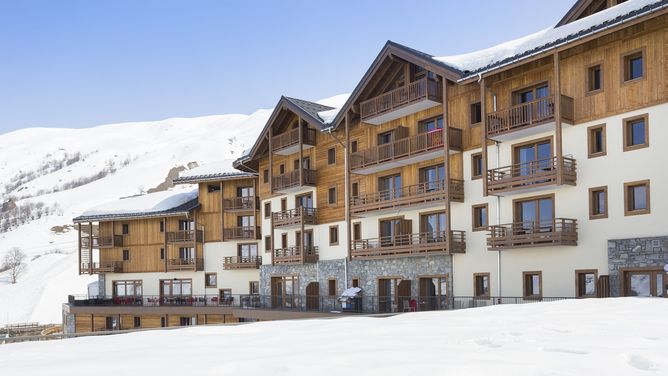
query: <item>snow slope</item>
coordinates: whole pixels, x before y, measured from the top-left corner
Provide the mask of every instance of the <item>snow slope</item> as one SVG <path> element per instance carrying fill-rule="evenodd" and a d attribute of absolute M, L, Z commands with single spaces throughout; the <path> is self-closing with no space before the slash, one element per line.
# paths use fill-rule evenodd
<path fill-rule="evenodd" d="M 408 313 L 388 318 L 350 318 L 265 322 L 233 326 L 206 326 L 54 341 L 0 345 L 0 370 L 11 375 L 34 374 L 64 375 L 83 374 L 94 369 L 97 376 L 145 372 L 168 375 L 365 375 L 513 375 L 664 375 L 668 374 L 668 328 L 665 324 L 665 314 L 668 310 L 668 298 L 618 298 L 614 299 L 594 299 L 498 306 L 455 311 Z M 99 354 L 113 354 L 113 359 L 101 360 Z"/>
<path fill-rule="evenodd" d="M 61 232 L 50 231 L 53 226 L 72 225 L 72 219 L 86 210 L 119 198 L 141 194 L 163 183 L 172 169 L 190 167 L 216 161 L 232 172 L 232 162 L 251 146 L 271 114 L 272 109 L 261 109 L 250 115 L 234 114 L 189 118 L 176 118 L 159 121 L 113 124 L 80 129 L 30 128 L 0 135 L 0 205 L 10 197 L 20 198 L 17 204 L 42 202 L 45 206 L 59 205 L 58 215 L 45 216 L 0 234 L 0 257 L 11 247 L 21 247 L 28 255 L 28 269 L 17 285 L 10 285 L 7 276 L 0 274 L 0 324 L 31 321 L 57 323 L 61 321 L 61 303 L 67 300 L 67 294 L 84 294 L 88 283 L 95 280 L 96 276 L 78 276 L 76 248 L 77 244 L 75 228 L 66 228 Z M 348 95 L 343 95 L 322 100 L 333 105 L 342 105 Z M 69 158 L 71 163 L 64 163 Z"/>

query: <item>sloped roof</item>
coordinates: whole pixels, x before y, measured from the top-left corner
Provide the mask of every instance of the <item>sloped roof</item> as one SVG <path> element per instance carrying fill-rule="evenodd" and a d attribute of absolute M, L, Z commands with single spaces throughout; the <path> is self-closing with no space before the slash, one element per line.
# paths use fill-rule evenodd
<path fill-rule="evenodd" d="M 195 183 L 209 181 L 232 180 L 257 176 L 255 174 L 246 172 L 237 171 L 233 171 L 232 163 L 228 160 L 224 161 L 221 161 L 209 163 L 203 165 L 183 172 L 172 181 L 176 184 Z"/>
<path fill-rule="evenodd" d="M 332 107 L 305 100 L 289 97 L 283 97 L 288 101 L 292 103 L 300 108 L 305 112 L 315 119 L 318 119 L 323 125 L 322 118 L 317 113 L 327 111 L 335 109 Z"/>

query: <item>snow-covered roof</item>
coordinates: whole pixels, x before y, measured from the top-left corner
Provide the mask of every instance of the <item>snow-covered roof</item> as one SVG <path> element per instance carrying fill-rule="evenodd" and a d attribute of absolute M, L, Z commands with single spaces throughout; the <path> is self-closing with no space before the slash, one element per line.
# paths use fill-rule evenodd
<path fill-rule="evenodd" d="M 196 189 L 194 190 L 162 191 L 139 196 L 134 196 L 125 198 L 99 205 L 83 212 L 79 217 L 74 218 L 73 222 L 95 221 L 117 219 L 126 219 L 176 215 L 184 214 L 189 212 L 199 206 L 198 199 L 198 193 Z"/>
<path fill-rule="evenodd" d="M 635 17 L 656 11 L 668 5 L 668 0 L 630 0 L 583 18 L 558 27 L 551 27 L 532 34 L 485 49 L 460 55 L 433 57 L 435 61 L 443 63 L 464 73 L 464 79 L 474 76 L 481 72 L 511 63 L 544 51 L 611 27 Z"/>
<path fill-rule="evenodd" d="M 229 160 L 208 163 L 198 167 L 182 172 L 179 177 L 173 180 L 175 184 L 190 183 L 194 183 L 206 181 L 229 180 L 256 176 L 254 174 L 235 170 Z"/>

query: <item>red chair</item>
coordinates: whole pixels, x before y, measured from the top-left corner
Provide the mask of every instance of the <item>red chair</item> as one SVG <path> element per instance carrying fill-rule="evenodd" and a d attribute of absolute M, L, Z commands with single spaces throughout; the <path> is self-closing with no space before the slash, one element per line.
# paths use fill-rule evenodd
<path fill-rule="evenodd" d="M 412 312 L 417 312 L 418 308 L 417 301 L 415 299 L 411 299 L 409 303 L 410 304 L 410 308 Z"/>

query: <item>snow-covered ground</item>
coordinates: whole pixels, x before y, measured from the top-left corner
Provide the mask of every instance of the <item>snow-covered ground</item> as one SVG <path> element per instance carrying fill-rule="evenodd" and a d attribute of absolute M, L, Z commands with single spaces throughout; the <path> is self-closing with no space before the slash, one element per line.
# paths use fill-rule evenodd
<path fill-rule="evenodd" d="M 57 341 L 0 345 L 0 369 L 3 375 L 78 375 L 94 371 L 97 376 L 146 373 L 170 375 L 194 374 L 199 375 L 416 375 L 621 375 L 668 374 L 668 327 L 665 320 L 668 309 L 668 298 L 618 298 L 581 300 L 501 306 L 444 312 L 410 313 L 388 318 L 351 318 L 269 322 L 224 327 L 216 326 L 150 331 L 119 335 L 81 338 Z"/>
<path fill-rule="evenodd" d="M 0 205 L 10 197 L 20 198 L 17 205 L 40 202 L 49 207 L 57 203 L 60 209 L 55 215 L 45 216 L 0 234 L 0 258 L 11 247 L 20 247 L 28 256 L 27 272 L 16 285 L 11 285 L 7 277 L 0 273 L 0 324 L 33 321 L 58 324 L 61 320 L 61 303 L 67 300 L 67 294 L 82 294 L 86 292 L 86 285 L 97 277 L 78 276 L 76 248 L 77 242 L 75 228 L 65 228 L 65 232 L 52 232 L 51 227 L 72 225 L 72 219 L 86 210 L 119 198 L 143 193 L 162 184 L 172 169 L 190 167 L 218 161 L 232 171 L 232 161 L 242 155 L 243 151 L 252 145 L 271 114 L 272 109 L 261 109 L 250 115 L 235 114 L 106 125 L 82 129 L 61 129 L 31 128 L 0 135 Z M 338 108 L 346 101 L 348 95 L 339 95 L 319 101 Z M 90 178 L 105 171 L 113 171 L 96 180 Z M 69 158 L 72 163 L 64 163 Z"/>

